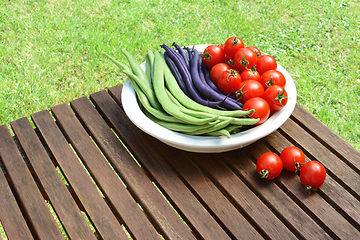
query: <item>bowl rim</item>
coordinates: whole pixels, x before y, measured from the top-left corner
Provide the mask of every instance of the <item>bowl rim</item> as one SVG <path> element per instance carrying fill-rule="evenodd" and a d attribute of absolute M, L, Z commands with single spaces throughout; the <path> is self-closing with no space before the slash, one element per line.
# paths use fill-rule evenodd
<path fill-rule="evenodd" d="M 268 135 L 281 127 L 290 116 L 295 108 L 297 95 L 295 83 L 289 73 L 279 64 L 277 64 L 277 70 L 283 73 L 286 79 L 286 84 L 285 88 L 288 94 L 288 101 L 285 107 L 279 111 L 274 113 L 267 121 L 262 124 L 232 135 L 229 139 L 225 136 L 194 136 L 170 130 L 157 124 L 149 119 L 142 111 L 137 101 L 136 93 L 128 78 L 123 85 L 121 97 L 123 108 L 126 114 L 133 123 L 140 129 L 146 133 L 169 145 L 186 151 L 195 152 L 209 153 L 229 151 L 243 147 L 252 143 Z M 194 46 L 199 51 L 203 51 L 208 44 Z M 145 69 L 145 62 L 140 65 Z"/>

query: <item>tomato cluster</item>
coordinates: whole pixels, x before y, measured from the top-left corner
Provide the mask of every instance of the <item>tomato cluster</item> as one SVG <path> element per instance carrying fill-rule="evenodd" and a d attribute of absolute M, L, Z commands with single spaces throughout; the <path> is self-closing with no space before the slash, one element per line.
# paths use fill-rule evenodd
<path fill-rule="evenodd" d="M 277 70 L 277 62 L 272 56 L 264 54 L 256 47 L 252 46 L 245 46 L 243 41 L 237 37 L 230 37 L 221 45 L 211 45 L 206 48 L 202 56 L 203 63 L 210 69 L 210 78 L 219 89 L 226 94 L 231 94 L 244 104 L 243 110 L 256 109 L 250 117 L 261 119 L 256 125 L 262 124 L 275 112 L 280 110 L 287 104 L 288 96 L 285 88 L 286 80 L 283 74 Z"/>
<path fill-rule="evenodd" d="M 261 155 L 257 161 L 256 165 L 256 169 L 258 173 L 262 178 L 269 179 L 273 179 L 280 175 L 284 167 L 287 171 L 296 172 L 300 171 L 300 179 L 301 183 L 305 186 L 305 190 L 309 192 L 314 191 L 320 187 L 324 183 L 326 176 L 326 170 L 324 166 L 319 162 L 314 160 L 306 162 L 305 160 L 305 156 L 302 150 L 294 146 L 289 146 L 281 152 L 280 156 L 275 153 L 271 152 L 267 152 Z"/>

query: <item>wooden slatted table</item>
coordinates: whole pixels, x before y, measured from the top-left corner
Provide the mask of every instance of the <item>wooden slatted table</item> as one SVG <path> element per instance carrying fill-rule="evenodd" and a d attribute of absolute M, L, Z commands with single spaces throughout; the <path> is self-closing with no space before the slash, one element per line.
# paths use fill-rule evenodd
<path fill-rule="evenodd" d="M 5 124 L 0 127 L 0 161 L 2 170 L 0 176 L 0 222 L 8 239 L 162 239 L 349 239 L 357 239 L 360 235 L 360 153 L 301 107 L 297 105 L 290 119 L 277 131 L 251 145 L 239 150 L 218 154 L 208 154 L 190 153 L 167 146 L 136 128 L 129 120 L 121 107 L 120 97 L 122 85 L 77 99 L 68 104 L 64 104 L 33 114 L 30 122 L 26 117 L 10 123 L 14 137 Z M 327 177 L 322 187 L 316 192 L 309 195 L 305 192 L 298 175 L 285 171 L 274 181 L 262 180 L 255 171 L 256 159 L 264 152 L 271 151 L 280 153 L 286 146 L 296 145 L 304 151 L 308 160 L 317 159 L 327 168 Z"/>

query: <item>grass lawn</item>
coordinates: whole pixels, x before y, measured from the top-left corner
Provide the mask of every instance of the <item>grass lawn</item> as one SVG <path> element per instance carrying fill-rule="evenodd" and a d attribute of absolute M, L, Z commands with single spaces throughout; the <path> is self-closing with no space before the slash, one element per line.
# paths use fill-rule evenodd
<path fill-rule="evenodd" d="M 30 0 L 4 0 L 0 4 L 0 124 L 7 124 L 11 121 L 51 107 L 123 82 L 124 78 L 115 65 L 100 54 L 105 51 L 119 60 L 126 61 L 119 48 L 125 48 L 140 61 L 144 60 L 147 48 L 158 50 L 160 44 L 176 42 L 180 45 L 186 45 L 212 43 L 223 43 L 228 37 L 237 35 L 248 45 L 258 46 L 260 50 L 276 57 L 279 63 L 287 69 L 295 80 L 298 92 L 298 102 L 334 131 L 360 150 L 360 59 L 359 55 L 360 41 L 360 3 L 356 1 L 296 1 L 292 0 L 282 1 L 170 1 L 72 0 L 46 0 L 42 1 Z"/>

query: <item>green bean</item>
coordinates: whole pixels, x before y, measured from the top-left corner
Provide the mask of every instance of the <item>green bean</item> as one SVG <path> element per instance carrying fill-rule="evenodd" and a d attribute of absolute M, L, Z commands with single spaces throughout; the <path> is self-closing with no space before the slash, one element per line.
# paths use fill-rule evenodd
<path fill-rule="evenodd" d="M 226 111 L 212 108 L 205 106 L 202 105 L 194 101 L 185 94 L 181 89 L 177 83 L 176 80 L 168 66 L 165 64 L 165 69 L 164 71 L 166 84 L 169 90 L 178 101 L 185 107 L 192 110 L 204 112 L 211 114 L 222 116 L 237 117 L 241 117 L 249 115 L 249 114 L 255 110 L 251 110 L 247 111 L 240 110 Z M 163 61 L 165 62 L 166 64 L 166 62 L 164 58 Z"/>
<path fill-rule="evenodd" d="M 145 112 L 145 113 L 148 117 L 151 120 L 157 124 L 171 130 L 179 132 L 184 133 L 194 132 L 195 131 L 204 129 L 209 128 L 218 123 L 220 121 L 218 120 L 213 121 L 215 122 L 206 123 L 208 124 L 198 125 L 194 125 L 182 123 L 178 123 L 163 121 L 155 117 L 148 112 Z"/>
<path fill-rule="evenodd" d="M 219 119 L 222 120 L 226 120 L 232 118 L 234 119 L 232 123 L 232 124 L 237 125 L 253 125 L 259 121 L 258 117 L 257 119 L 245 117 L 237 118 L 230 117 L 224 116 L 220 116 Z"/>
<path fill-rule="evenodd" d="M 133 73 L 141 79 L 144 80 L 149 87 L 151 86 L 151 82 L 148 78 L 146 74 L 134 57 L 125 49 L 122 49 L 123 54 L 125 55 L 129 63 Z"/>
<path fill-rule="evenodd" d="M 210 122 L 218 118 L 218 116 L 216 116 L 209 118 L 202 119 L 191 116 L 180 111 L 178 106 L 171 101 L 166 93 L 165 89 L 164 74 L 164 66 L 166 65 L 161 56 L 159 52 L 155 52 L 154 67 L 154 71 L 153 86 L 155 94 L 158 100 L 166 112 L 171 115 L 182 120 L 194 125 L 202 125 Z"/>
<path fill-rule="evenodd" d="M 187 114 L 191 115 L 195 115 L 199 117 L 209 117 L 212 115 L 207 113 L 201 112 L 194 112 L 193 110 L 185 108 L 170 92 L 170 91 L 166 89 L 166 92 L 170 99 L 171 100 L 178 106 L 179 106 L 180 110 L 181 111 Z M 252 125 L 258 122 L 259 120 L 260 119 L 256 119 L 244 117 L 233 117 L 233 122 L 232 123 L 232 124 L 239 125 Z M 219 116 L 219 119 L 222 120 L 227 120 L 232 117 L 224 116 Z"/>
<path fill-rule="evenodd" d="M 234 119 L 235 118 L 231 118 L 223 121 L 221 121 L 209 128 L 197 130 L 198 131 L 194 131 L 190 133 L 187 134 L 194 135 L 200 135 L 212 132 L 217 131 L 224 128 L 230 124 Z"/>
<path fill-rule="evenodd" d="M 204 112 L 195 111 L 190 109 L 185 108 L 170 92 L 168 89 L 165 89 L 166 93 L 171 101 L 179 107 L 180 111 L 186 114 L 190 114 L 189 115 L 201 118 L 210 118 L 215 116 L 213 114 L 209 114 Z"/>
<path fill-rule="evenodd" d="M 118 61 L 108 54 L 104 52 L 103 51 L 103 55 L 107 57 L 108 58 L 123 71 L 124 70 L 130 70 L 130 68 L 126 65 Z"/>
<path fill-rule="evenodd" d="M 152 88 L 150 88 L 137 76 L 131 72 L 127 70 L 123 71 L 126 75 L 138 84 L 138 85 L 147 97 L 150 102 L 155 109 L 162 110 L 162 107 L 157 98 Z"/>
<path fill-rule="evenodd" d="M 225 128 L 226 129 L 221 129 L 217 131 L 210 132 L 203 135 L 212 136 L 226 136 L 227 138 L 231 138 L 230 132 Z"/>
<path fill-rule="evenodd" d="M 153 108 L 150 103 L 146 96 L 141 89 L 137 84 L 137 83 L 130 78 L 129 80 L 134 88 L 137 95 L 142 105 L 145 109 L 145 110 L 158 119 L 163 121 L 175 123 L 183 123 L 183 121 L 179 120 L 179 119 L 167 114 L 166 112 Z"/>
<path fill-rule="evenodd" d="M 154 54 L 149 48 L 147 51 L 147 58 L 150 60 L 148 60 L 149 62 L 149 66 L 146 62 L 146 69 L 149 69 L 150 73 L 150 77 L 149 79 L 152 84 L 153 78 L 153 72 L 154 58 Z"/>
<path fill-rule="evenodd" d="M 242 127 L 244 126 L 239 125 L 235 125 L 231 124 L 225 128 L 229 133 L 234 134 L 242 131 Z"/>

